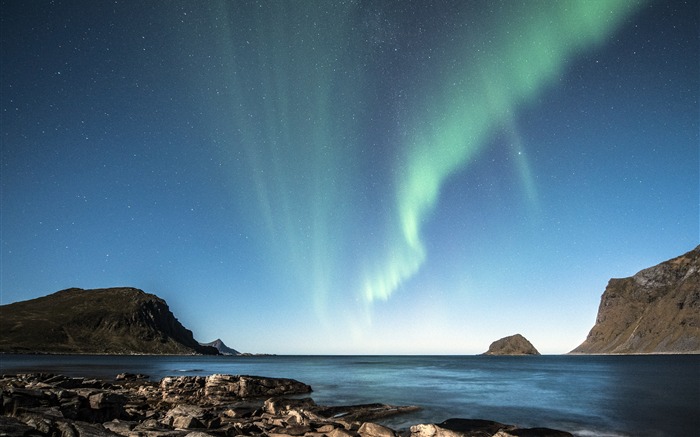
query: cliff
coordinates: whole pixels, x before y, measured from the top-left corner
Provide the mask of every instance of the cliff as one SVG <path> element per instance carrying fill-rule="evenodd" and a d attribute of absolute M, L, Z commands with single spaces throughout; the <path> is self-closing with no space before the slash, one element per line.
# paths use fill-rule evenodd
<path fill-rule="evenodd" d="M 602 296 L 596 322 L 585 341 L 570 353 L 595 354 L 681 353 L 700 353 L 700 245 L 688 253 L 637 273 L 632 277 L 610 280 Z"/>
<path fill-rule="evenodd" d="M 192 332 L 188 330 L 176 319 L 163 299 L 134 288 L 116 288 L 85 290 L 77 288 L 72 288 L 39 298 L 0 306 L 0 352 L 35 353 L 160 354 L 191 354 L 195 353 L 216 354 L 216 349 L 202 346 L 193 338 Z"/>
<path fill-rule="evenodd" d="M 488 350 L 482 355 L 541 355 L 536 349 L 526 338 L 519 334 L 515 334 L 495 341 L 491 344 Z"/>

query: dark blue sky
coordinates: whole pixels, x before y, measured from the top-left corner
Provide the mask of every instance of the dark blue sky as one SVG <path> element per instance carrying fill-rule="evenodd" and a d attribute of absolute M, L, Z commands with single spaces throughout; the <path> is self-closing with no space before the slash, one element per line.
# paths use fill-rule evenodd
<path fill-rule="evenodd" d="M 208 2 L 2 1 L 2 49 L 1 304 L 42 296 L 67 287 L 135 286 L 165 298 L 181 321 L 203 342 L 219 337 L 237 350 L 280 353 L 477 353 L 496 339 L 520 331 L 543 352 L 565 352 L 579 345 L 594 322 L 599 298 L 609 278 L 625 276 L 694 248 L 700 241 L 699 83 L 698 2 L 508 2 Z"/>

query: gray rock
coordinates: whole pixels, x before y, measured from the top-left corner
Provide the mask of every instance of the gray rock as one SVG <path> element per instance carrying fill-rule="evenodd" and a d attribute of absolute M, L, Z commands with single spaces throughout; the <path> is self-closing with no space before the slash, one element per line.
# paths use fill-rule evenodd
<path fill-rule="evenodd" d="M 387 427 L 371 422 L 365 422 L 359 427 L 358 433 L 363 437 L 396 437 L 395 431 Z"/>

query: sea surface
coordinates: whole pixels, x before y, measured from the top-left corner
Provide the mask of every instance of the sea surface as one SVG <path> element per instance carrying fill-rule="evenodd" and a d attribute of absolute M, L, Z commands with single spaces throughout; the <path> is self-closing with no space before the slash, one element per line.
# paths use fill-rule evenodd
<path fill-rule="evenodd" d="M 547 427 L 565 430 L 580 436 L 700 436 L 700 355 L 612 356 L 543 356 L 505 357 L 483 356 L 265 356 L 243 357 L 169 356 L 100 356 L 0 355 L 0 373 L 49 372 L 69 375 L 112 378 L 120 372 L 144 373 L 154 380 L 170 375 L 205 375 L 220 373 L 292 378 L 312 385 L 312 398 L 321 405 L 342 405 L 378 402 L 399 405 L 417 405 L 423 408 L 419 412 L 389 419 L 381 422 L 398 430 L 419 423 L 438 423 L 449 418 L 480 418 L 528 427 Z"/>

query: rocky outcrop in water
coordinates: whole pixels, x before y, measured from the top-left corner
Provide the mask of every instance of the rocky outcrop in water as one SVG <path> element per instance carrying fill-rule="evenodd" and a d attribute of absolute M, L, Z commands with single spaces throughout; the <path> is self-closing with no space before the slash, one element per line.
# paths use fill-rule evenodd
<path fill-rule="evenodd" d="M 184 327 L 175 317 L 163 299 L 134 288 L 125 287 L 87 290 L 75 288 L 60 291 L 44 297 L 0 306 L 0 352 L 29 353 L 159 354 L 219 354 L 215 348 L 200 345 L 194 338 L 192 332 Z"/>
<path fill-rule="evenodd" d="M 637 273 L 632 277 L 610 280 L 601 298 L 596 322 L 585 341 L 571 352 L 586 354 L 688 353 L 700 353 L 700 245 L 688 253 Z"/>
<path fill-rule="evenodd" d="M 1 377 L 0 384 L 2 403 L 0 409 L 0 435 L 18 436 L 93 437 L 119 436 L 176 437 L 236 436 L 287 437 L 449 437 L 488 436 L 499 437 L 522 436 L 572 436 L 568 433 L 544 428 L 525 429 L 490 421 L 453 419 L 437 424 L 421 424 L 399 432 L 376 422 L 386 417 L 416 411 L 419 407 L 376 404 L 345 406 L 319 406 L 309 397 L 297 397 L 311 391 L 311 387 L 295 380 L 246 376 L 226 375 L 166 377 L 159 382 L 150 382 L 141 375 L 122 374 L 113 382 L 46 374 L 24 374 Z"/>
<path fill-rule="evenodd" d="M 482 355 L 541 355 L 532 344 L 524 337 L 520 334 L 516 334 L 511 336 L 505 337 L 493 342 L 487 351 Z"/>

